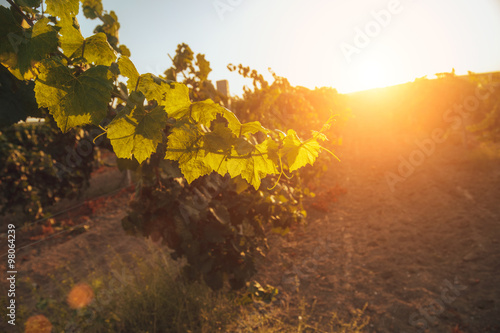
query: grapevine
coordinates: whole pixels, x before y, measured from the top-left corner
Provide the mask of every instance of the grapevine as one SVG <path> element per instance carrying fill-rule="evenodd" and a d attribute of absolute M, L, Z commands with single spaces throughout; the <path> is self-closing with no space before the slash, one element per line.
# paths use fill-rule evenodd
<path fill-rule="evenodd" d="M 37 107 L 46 108 L 62 131 L 66 132 L 73 128 L 90 124 L 98 126 L 105 118 L 110 116 L 110 106 L 115 98 L 120 95 L 122 109 L 111 117 L 111 121 L 105 130 L 118 157 L 129 159 L 135 158 L 140 164 L 150 157 L 163 139 L 162 129 L 168 123 L 171 129 L 165 139 L 168 143 L 164 158 L 178 162 L 182 173 L 189 183 L 202 176 L 215 172 L 222 175 L 229 174 L 232 178 L 240 176 L 257 189 L 266 175 L 275 175 L 282 172 L 282 162 L 294 171 L 314 162 L 322 148 L 319 142 L 324 136 L 315 136 L 302 141 L 294 130 L 288 130 L 285 135 L 277 136 L 278 142 L 271 138 L 270 132 L 257 121 L 242 124 L 231 111 L 210 100 L 191 102 L 187 86 L 148 73 L 140 75 L 128 56 L 128 48 L 109 44 L 117 41 L 112 34 L 118 29 L 115 13 L 104 13 L 100 1 L 84 1 L 84 13 L 88 18 L 99 17 L 104 23 L 96 34 L 84 39 L 81 34 L 76 17 L 79 11 L 79 0 L 60 1 L 48 0 L 43 15 L 38 12 L 40 1 L 27 1 L 10 1 L 12 8 L 0 7 L 0 28 L 3 32 L 0 41 L 0 62 L 18 79 L 27 85 L 33 80 Z M 17 109 L 4 107 L 4 113 L 12 119 Z M 254 141 L 249 136 L 261 132 L 265 138 L 259 142 Z M 120 77 L 127 78 L 126 89 L 120 82 Z M 35 112 L 34 108 L 25 114 L 30 115 Z"/>
<path fill-rule="evenodd" d="M 83 38 L 76 17 L 80 9 L 78 0 L 61 1 L 47 0 L 44 13 L 39 11 L 40 1 L 9 0 L 10 8 L 0 6 L 0 63 L 11 84 L 0 86 L 0 98 L 2 127 L 30 117 L 48 116 L 64 134 L 88 125 L 99 128 L 117 157 L 119 166 L 136 170 L 138 179 L 137 191 L 122 225 L 127 232 L 161 240 L 174 251 L 173 257 L 187 257 L 186 275 L 194 279 L 201 277 L 214 289 L 221 288 L 226 277 L 233 288 L 240 288 L 255 271 L 255 259 L 266 252 L 268 231 L 285 234 L 294 223 L 302 220 L 307 215 L 301 204 L 302 192 L 282 181 L 282 177 L 315 163 L 321 151 L 328 150 L 321 144 L 327 139 L 325 134 L 336 119 L 332 116 L 314 124 L 316 132 L 283 128 L 277 130 L 266 128 L 257 118 L 243 122 L 227 108 L 227 98 L 217 93 L 208 78 L 211 69 L 204 55 L 194 55 L 187 45 L 181 44 L 172 60 L 173 66 L 162 76 L 138 72 L 130 57 L 130 51 L 118 39 L 119 22 L 115 12 L 105 12 L 99 0 L 82 0 L 84 15 L 90 19 L 98 19 L 102 22 L 90 37 Z M 185 79 L 178 83 L 178 75 Z"/>

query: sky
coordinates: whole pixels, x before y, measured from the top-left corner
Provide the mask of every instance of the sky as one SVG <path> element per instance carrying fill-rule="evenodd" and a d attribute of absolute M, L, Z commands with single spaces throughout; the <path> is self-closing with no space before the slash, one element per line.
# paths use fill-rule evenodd
<path fill-rule="evenodd" d="M 258 0 L 141 0 L 102 0 L 104 10 L 114 10 L 121 25 L 120 42 L 128 46 L 132 54 L 131 58 L 141 73 L 162 74 L 171 64 L 167 54 L 174 55 L 178 44 L 187 43 L 195 53 L 204 53 L 213 70 L 209 77 L 214 82 L 223 79 L 229 79 L 231 94 L 241 95 L 243 85 L 250 85 L 249 81 L 226 69 L 228 64 L 242 64 L 257 70 L 270 80 L 269 67 L 278 75 L 288 78 L 291 84 L 312 88 L 326 86 L 332 87 L 343 93 L 408 82 L 426 75 L 430 78 L 436 73 L 449 72 L 454 68 L 457 74 L 465 74 L 469 71 L 484 72 L 500 70 L 500 0 Z M 90 36 L 98 21 L 85 19 L 80 13 L 79 18 L 83 36 Z"/>

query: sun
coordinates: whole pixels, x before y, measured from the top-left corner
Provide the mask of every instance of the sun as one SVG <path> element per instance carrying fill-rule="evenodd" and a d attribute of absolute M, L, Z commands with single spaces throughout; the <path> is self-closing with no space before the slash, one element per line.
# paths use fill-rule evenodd
<path fill-rule="evenodd" d="M 355 71 L 356 73 L 355 78 L 357 90 L 363 90 L 375 88 L 383 87 L 391 85 L 391 74 L 390 67 L 380 61 L 367 59 L 358 64 Z"/>

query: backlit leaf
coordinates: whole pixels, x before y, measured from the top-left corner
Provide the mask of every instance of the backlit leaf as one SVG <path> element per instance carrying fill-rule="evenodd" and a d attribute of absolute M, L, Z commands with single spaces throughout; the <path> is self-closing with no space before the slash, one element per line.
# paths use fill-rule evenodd
<path fill-rule="evenodd" d="M 135 90 L 135 88 L 139 74 L 135 66 L 129 58 L 125 56 L 123 56 L 118 59 L 118 64 L 120 72 L 120 74 L 128 78 L 127 85 L 128 90 L 131 91 Z"/>
<path fill-rule="evenodd" d="M 75 16 L 79 13 L 79 0 L 45 0 L 46 8 L 45 13 L 62 18 L 64 17 Z"/>
<path fill-rule="evenodd" d="M 233 149 L 232 156 L 227 162 L 228 172 L 233 178 L 239 175 L 255 188 L 256 190 L 260 187 L 261 181 L 264 178 L 268 175 L 277 174 L 278 172 L 276 165 L 269 157 L 268 150 L 277 150 L 277 145 L 272 139 L 267 139 L 262 143 L 255 146 L 252 152 L 247 155 L 240 156 L 237 151 Z"/>
<path fill-rule="evenodd" d="M 303 142 L 299 139 L 295 131 L 291 130 L 288 130 L 287 135 L 284 140 L 283 145 L 283 156 L 284 156 L 289 168 L 289 171 L 292 172 L 308 164 L 312 165 L 318 156 L 321 149 L 321 147 L 316 139 L 311 139 L 307 141 Z"/>
<path fill-rule="evenodd" d="M 18 60 L 18 66 L 22 75 L 31 69 L 34 62 L 38 62 L 46 58 L 48 54 L 56 52 L 58 45 L 58 40 L 57 31 L 52 26 L 48 24 L 50 22 L 48 18 L 40 18 L 31 29 L 31 37 L 19 45 Z"/>
<path fill-rule="evenodd" d="M 80 47 L 76 49 L 71 57 L 76 58 L 83 56 L 88 62 L 97 65 L 101 65 L 110 66 L 112 62 L 116 61 L 116 56 L 115 52 L 109 43 L 108 43 L 106 35 L 101 32 L 96 34 L 85 39 L 84 43 Z"/>
<path fill-rule="evenodd" d="M 84 39 L 80 31 L 80 28 L 75 17 L 65 17 L 58 22 L 58 26 L 62 29 L 59 31 L 60 35 L 61 35 L 59 39 L 61 44 L 61 48 L 64 54 L 69 57 L 72 56 L 75 51 L 81 48 L 83 44 Z"/>
<path fill-rule="evenodd" d="M 107 66 L 99 66 L 93 67 L 77 77 L 72 73 L 68 67 L 54 60 L 48 60 L 44 62 L 40 68 L 40 73 L 35 85 L 35 93 L 37 101 L 40 107 L 47 107 L 62 131 L 67 132 L 70 128 L 91 123 L 98 125 L 106 115 L 109 101 L 111 97 L 112 83 L 112 76 Z"/>
<path fill-rule="evenodd" d="M 109 139 L 118 158 L 123 158 L 130 159 L 134 156 L 140 164 L 148 158 L 156 151 L 157 146 L 162 140 L 162 132 L 166 125 L 166 114 L 162 106 L 158 106 L 150 111 L 146 111 L 143 106 L 144 96 L 140 93 L 132 92 L 131 97 L 125 108 L 121 110 L 108 126 L 107 136 Z"/>

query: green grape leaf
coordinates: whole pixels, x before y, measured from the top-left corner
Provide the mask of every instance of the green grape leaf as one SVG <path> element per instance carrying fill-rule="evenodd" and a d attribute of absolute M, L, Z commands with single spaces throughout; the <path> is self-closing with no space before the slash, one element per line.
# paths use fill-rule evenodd
<path fill-rule="evenodd" d="M 137 90 L 142 92 L 149 101 L 154 100 L 158 102 L 158 104 L 165 107 L 165 111 L 169 114 L 178 109 L 186 107 L 190 105 L 189 95 L 189 91 L 187 87 L 181 83 L 177 83 L 161 78 L 149 73 L 147 73 L 140 76 Z"/>
<path fill-rule="evenodd" d="M 0 6 L 0 54 L 9 52 L 16 53 L 15 46 L 19 44 L 24 41 L 24 30 L 18 23 L 10 10 L 4 6 Z M 20 38 L 19 42 L 16 38 Z"/>
<path fill-rule="evenodd" d="M 149 112 L 145 110 L 143 104 L 145 99 L 142 93 L 132 92 L 126 107 L 118 113 L 111 123 L 107 127 L 107 135 L 113 147 L 114 152 L 118 158 L 131 159 L 135 157 L 140 164 L 155 152 L 158 145 L 162 140 L 162 132 L 166 125 L 166 114 L 162 106 L 158 106 Z"/>
<path fill-rule="evenodd" d="M 204 162 L 213 170 L 223 176 L 228 173 L 227 166 L 227 158 L 230 154 L 231 148 L 235 141 L 233 134 L 230 129 L 229 129 L 219 122 L 214 125 L 214 130 L 205 134 L 203 138 L 205 152 Z"/>
<path fill-rule="evenodd" d="M 149 73 L 140 75 L 137 90 L 143 93 L 149 101 L 156 100 L 158 104 L 163 106 L 169 117 L 173 117 L 177 119 L 176 116 L 181 112 L 179 118 L 183 115 L 182 111 L 189 107 L 191 103 L 189 97 L 189 89 L 183 84 L 169 81 L 155 76 Z M 129 90 L 135 90 L 136 80 L 134 80 L 136 71 L 131 70 L 132 62 L 128 63 L 124 61 L 123 67 L 127 69 L 127 73 L 131 76 L 132 79 L 129 78 L 128 85 Z"/>
<path fill-rule="evenodd" d="M 239 175 L 257 190 L 260 186 L 262 179 L 271 174 L 277 174 L 278 172 L 276 165 L 269 155 L 269 151 L 277 151 L 278 148 L 276 143 L 271 139 L 269 138 L 260 144 L 256 145 L 251 153 L 241 156 L 234 148 L 232 152 L 232 157 L 228 158 L 227 165 L 228 171 L 231 177 L 233 178 Z"/>
<path fill-rule="evenodd" d="M 4 64 L 12 72 L 17 65 L 17 54 L 19 51 L 19 46 L 25 44 L 28 40 L 26 37 L 28 34 L 18 23 L 9 9 L 3 6 L 0 6 L 0 63 Z M 19 74 L 15 76 L 22 80 L 22 75 Z"/>
<path fill-rule="evenodd" d="M 25 120 L 29 116 L 41 116 L 35 99 L 35 95 L 33 90 L 34 86 L 34 81 L 18 81 L 4 66 L 0 65 L 0 127 L 9 126 L 16 123 L 21 120 Z"/>
<path fill-rule="evenodd" d="M 203 176 L 210 174 L 213 170 L 201 159 L 197 158 L 193 158 L 179 165 L 180 169 L 188 183 L 192 182 L 196 179 Z"/>
<path fill-rule="evenodd" d="M 40 68 L 40 73 L 35 85 L 35 93 L 36 99 L 40 107 L 47 107 L 53 116 L 61 130 L 65 132 L 74 127 L 91 123 L 98 125 L 107 114 L 112 88 L 112 76 L 107 66 L 97 66 L 89 69 L 79 76 L 75 77 L 68 67 L 54 60 L 48 60 L 43 62 Z"/>
<path fill-rule="evenodd" d="M 15 0 L 14 2 L 18 5 L 22 7 L 30 7 L 37 8 L 40 6 L 41 0 Z"/>
<path fill-rule="evenodd" d="M 183 122 L 179 123 L 171 132 L 168 137 L 167 150 L 165 158 L 171 160 L 178 161 L 181 171 L 188 182 L 192 182 L 196 178 L 206 175 L 214 171 L 222 175 L 230 174 L 232 178 L 240 176 L 257 189 L 259 188 L 263 178 L 270 174 L 277 174 L 278 145 L 270 138 L 255 146 L 243 137 L 236 137 L 233 132 L 222 123 L 215 123 L 213 131 L 202 131 L 198 123 Z"/>
<path fill-rule="evenodd" d="M 169 112 L 169 116 L 178 120 L 187 117 L 191 117 L 195 122 L 203 125 L 209 127 L 211 123 L 216 117 L 216 116 L 222 112 L 223 107 L 209 99 L 204 101 L 193 103 L 189 108 L 183 107 L 176 109 L 178 110 L 170 113 Z M 186 105 L 188 105 L 185 99 L 184 100 Z"/>
<path fill-rule="evenodd" d="M 76 16 L 79 11 L 79 0 L 45 0 L 46 8 L 45 12 L 53 16 L 57 16 L 61 18 L 66 17 Z"/>
<path fill-rule="evenodd" d="M 189 96 L 189 89 L 186 85 L 179 83 L 173 82 L 168 84 L 162 84 L 163 90 L 162 99 L 158 103 L 164 106 L 167 113 L 170 118 L 179 111 L 177 110 L 183 110 L 189 107 L 191 103 Z"/>
<path fill-rule="evenodd" d="M 110 66 L 112 62 L 116 61 L 116 56 L 115 52 L 109 43 L 108 43 L 106 35 L 101 32 L 96 34 L 85 39 L 84 43 L 77 49 L 76 49 L 71 57 L 76 58 L 83 56 L 89 63 L 93 63 L 96 65 L 101 65 Z"/>
<path fill-rule="evenodd" d="M 127 85 L 128 90 L 130 91 L 134 91 L 135 89 L 136 84 L 139 77 L 139 74 L 135 66 L 130 59 L 126 56 L 121 56 L 118 60 L 118 65 L 120 72 L 120 74 L 128 78 Z"/>
<path fill-rule="evenodd" d="M 215 123 L 213 131 L 206 133 L 203 138 L 204 140 L 204 146 L 208 151 L 217 152 L 224 152 L 229 153 L 232 146 L 235 142 L 234 137 L 232 131 L 225 126 L 221 123 Z"/>
<path fill-rule="evenodd" d="M 198 130 L 196 125 L 184 123 L 182 125 L 172 129 L 171 133 L 168 137 L 167 150 L 165 158 L 174 161 L 178 161 L 181 171 L 188 182 L 190 183 L 197 178 L 208 174 L 214 170 L 204 162 L 205 151 L 202 147 L 203 143 L 203 135 Z"/>
<path fill-rule="evenodd" d="M 321 149 L 321 147 L 316 139 L 310 139 L 304 142 L 299 139 L 295 131 L 289 129 L 283 143 L 283 147 L 282 152 L 288 165 L 290 173 L 308 164 L 312 165 L 318 156 Z"/>
<path fill-rule="evenodd" d="M 60 20 L 57 25 L 61 28 L 59 32 L 61 36 L 59 38 L 62 50 L 65 55 L 69 57 L 77 50 L 81 48 L 83 44 L 84 40 L 79 27 L 78 23 L 74 17 L 65 17 Z"/>
<path fill-rule="evenodd" d="M 178 101 L 178 103 L 175 107 L 176 110 L 169 113 L 169 117 L 179 120 L 187 118 L 191 118 L 195 122 L 203 125 L 209 127 L 212 121 L 216 118 L 217 114 L 222 114 L 224 108 L 218 104 L 209 99 L 204 101 L 194 103 L 190 105 L 188 104 L 189 98 L 188 94 L 186 97 L 186 92 L 183 92 L 182 96 L 181 96 L 176 99 L 168 99 L 171 100 Z"/>
<path fill-rule="evenodd" d="M 57 32 L 53 27 L 48 24 L 50 22 L 48 18 L 42 18 L 37 21 L 31 29 L 31 38 L 27 39 L 27 41 L 19 45 L 18 60 L 18 66 L 22 75 L 31 69 L 35 62 L 38 62 L 46 58 L 48 54 L 56 52 L 58 45 L 58 39 Z"/>
<path fill-rule="evenodd" d="M 228 122 L 228 127 L 232 130 L 235 135 L 240 136 L 247 136 L 261 132 L 267 134 L 269 131 L 265 128 L 257 121 L 241 124 L 241 123 L 234 113 L 224 108 L 221 114 Z"/>
<path fill-rule="evenodd" d="M 150 73 L 147 73 L 140 76 L 139 84 L 137 90 L 144 94 L 148 101 L 156 100 L 159 104 L 162 99 L 164 91 L 167 85 L 167 81 L 164 80 Z M 134 87 L 135 89 L 135 84 Z"/>

